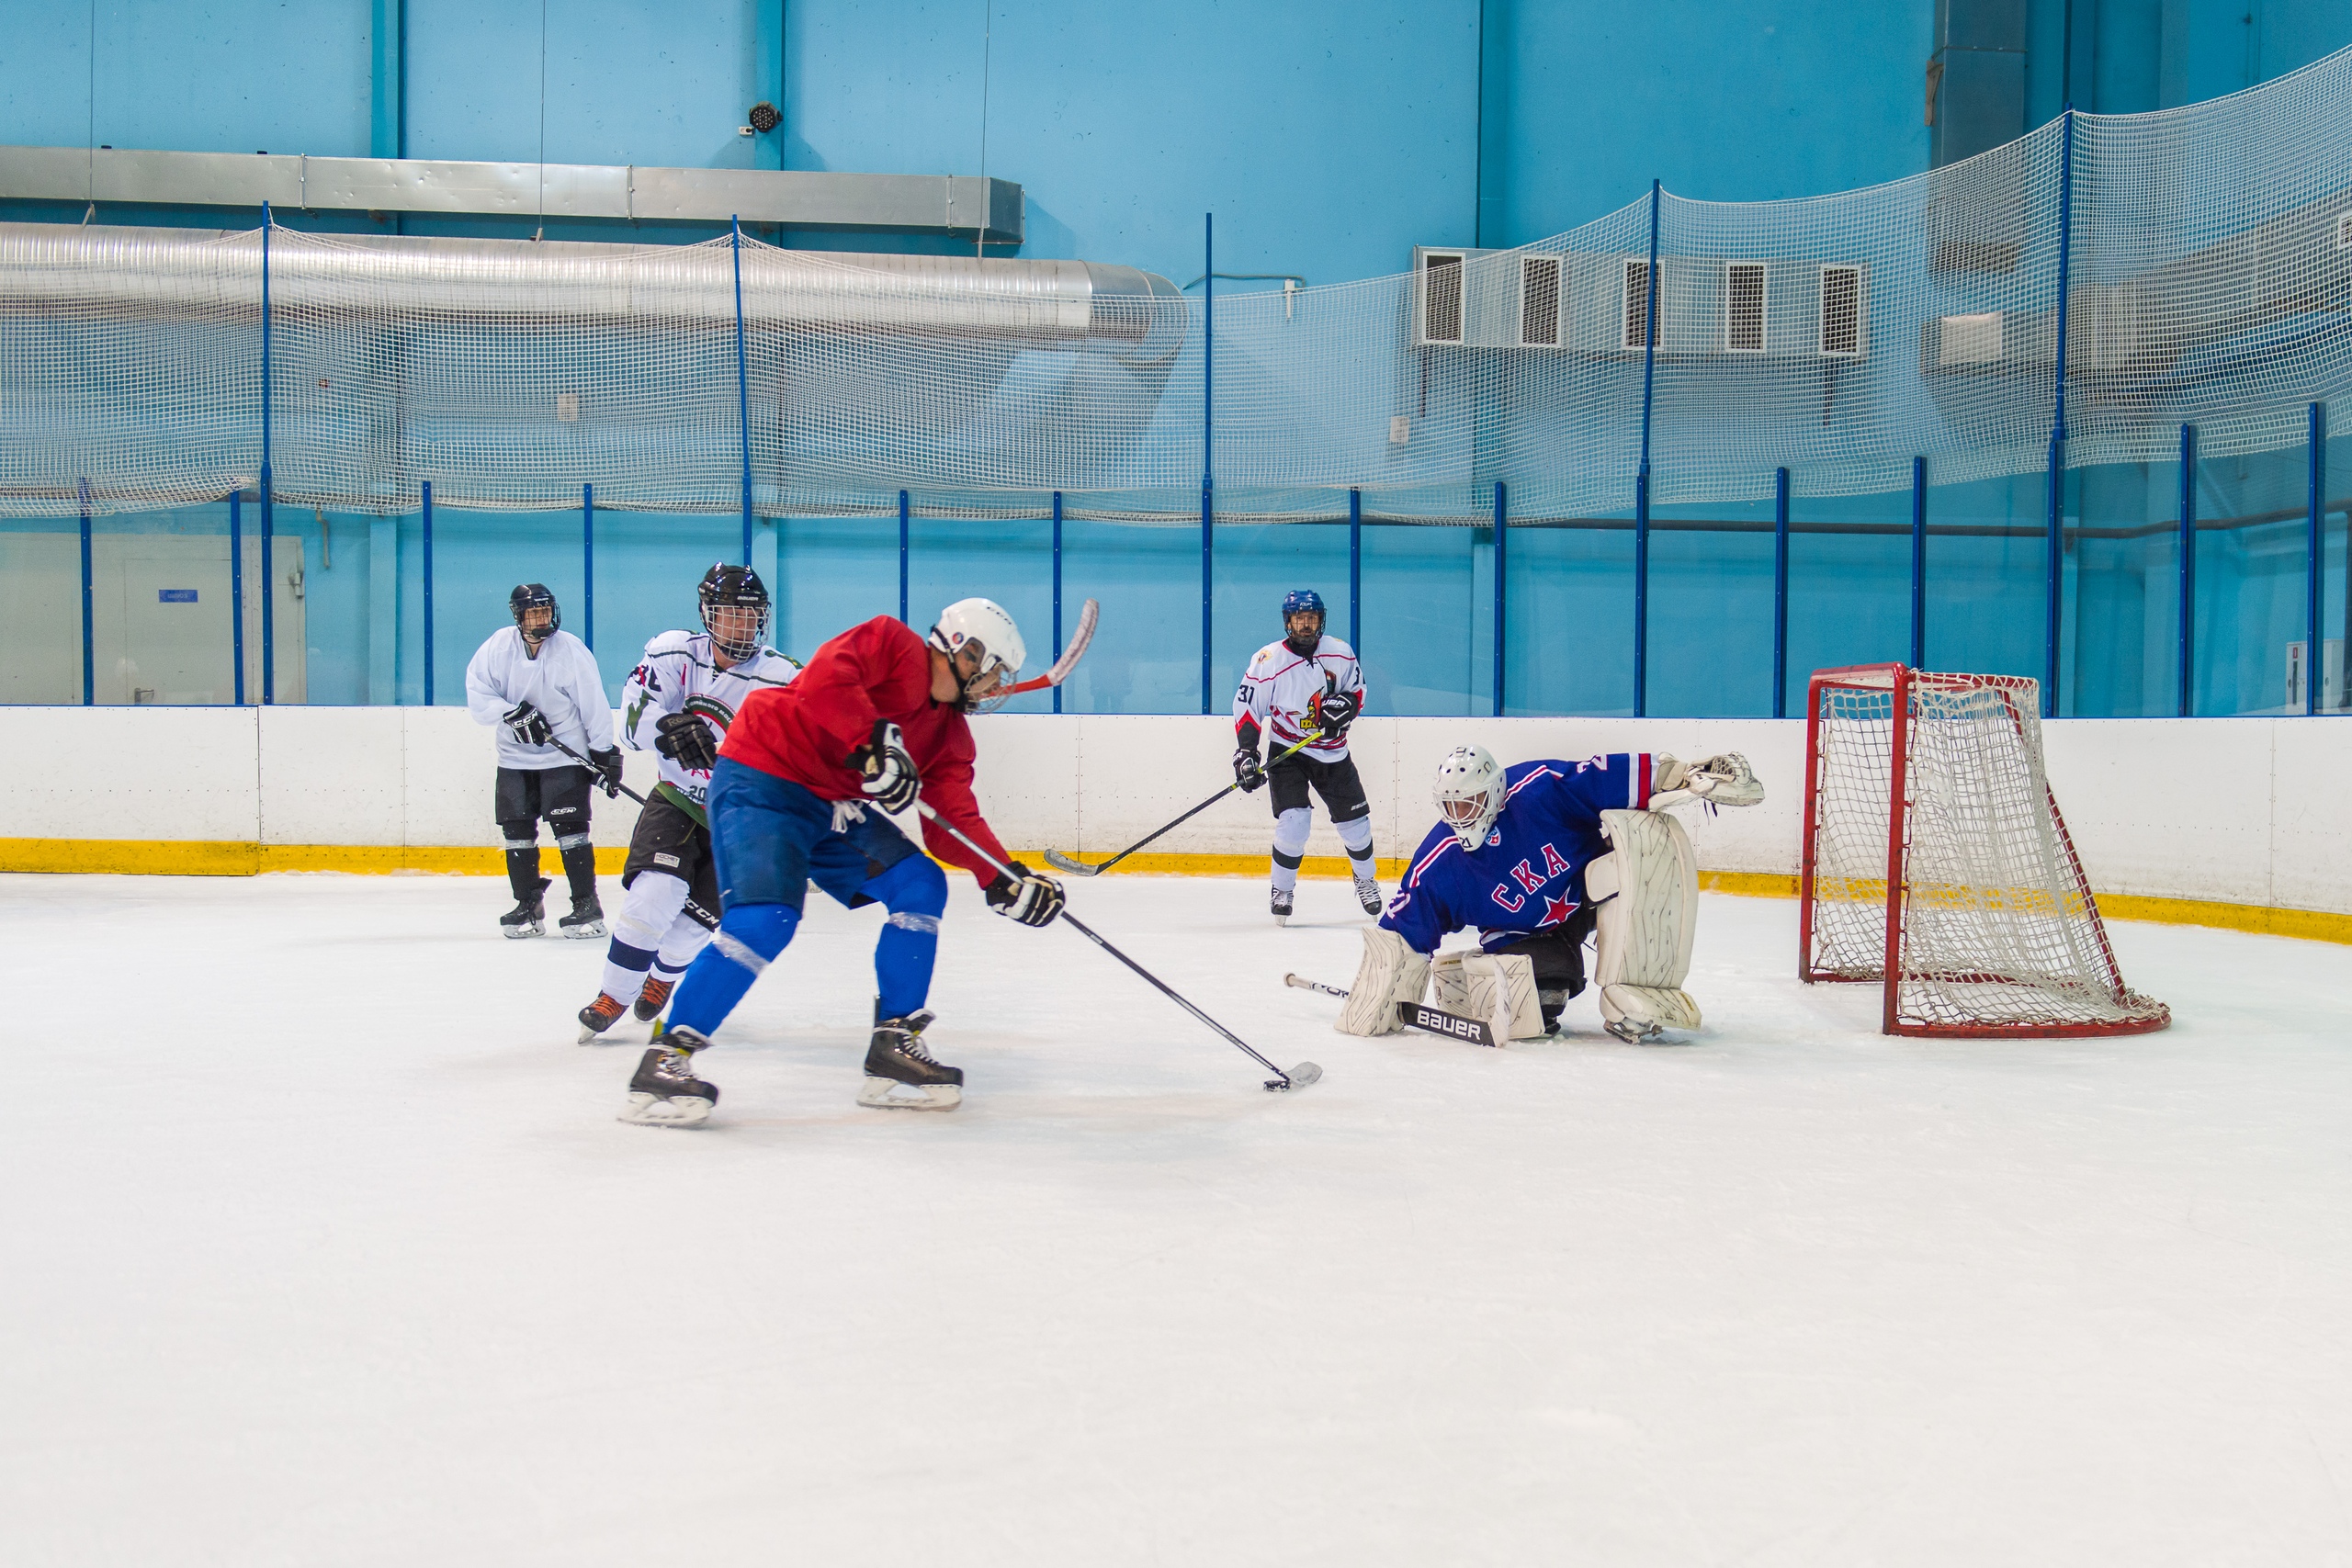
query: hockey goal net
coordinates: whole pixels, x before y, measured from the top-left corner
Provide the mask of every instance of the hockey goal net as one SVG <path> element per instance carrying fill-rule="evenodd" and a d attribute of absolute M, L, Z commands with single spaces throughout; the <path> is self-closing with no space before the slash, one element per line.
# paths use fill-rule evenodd
<path fill-rule="evenodd" d="M 2169 1009 L 2127 988 L 2044 771 L 2037 681 L 2020 677 L 1932 672 L 1883 664 L 1820 671 L 1811 677 L 1807 722 L 1808 761 L 1801 883 L 1801 976 L 1807 981 L 1881 981 L 1884 994 L 1883 1031 L 1893 1035 L 2087 1036 L 2151 1032 L 2169 1022 Z"/>

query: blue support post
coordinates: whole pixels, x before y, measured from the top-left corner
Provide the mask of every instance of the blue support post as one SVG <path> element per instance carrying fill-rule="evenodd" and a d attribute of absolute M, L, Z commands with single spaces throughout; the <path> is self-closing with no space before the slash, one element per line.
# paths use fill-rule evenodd
<path fill-rule="evenodd" d="M 902 489 L 898 493 L 899 552 L 899 615 L 901 621 L 910 626 L 910 492 Z"/>
<path fill-rule="evenodd" d="M 232 583 L 232 682 L 233 703 L 243 706 L 246 700 L 244 617 L 244 594 L 242 544 L 242 492 L 241 489 L 231 491 L 228 499 L 230 510 L 230 561 Z"/>
<path fill-rule="evenodd" d="M 743 565 L 750 567 L 752 561 L 753 525 L 752 504 L 752 477 L 748 413 L 748 376 L 741 265 L 741 236 L 739 218 L 730 217 L 730 222 L 739 380 L 739 411 L 741 455 L 741 547 Z"/>
<path fill-rule="evenodd" d="M 1205 715 L 1213 712 L 1214 472 L 1213 396 L 1214 354 L 1214 298 L 1213 214 L 1204 214 L 1203 444 L 1203 476 L 1201 498 L 1202 597 L 1201 679 L 1201 712 Z"/>
<path fill-rule="evenodd" d="M 1659 180 L 1653 178 L 1648 258 L 1645 278 L 1644 384 L 1639 469 L 1636 483 L 1633 716 L 1645 716 L 1646 706 L 1646 598 L 1650 514 L 1651 452 L 1655 352 L 1657 340 L 1657 307 L 1658 299 L 1657 266 L 1662 188 Z"/>
<path fill-rule="evenodd" d="M 1789 555 L 1790 551 L 1790 472 L 1785 467 L 1776 469 L 1775 487 L 1774 615 L 1773 632 L 1773 717 L 1786 717 Z"/>
<path fill-rule="evenodd" d="M 1910 606 L 1910 664 L 1916 669 L 1926 667 L 1925 591 L 1927 528 L 1927 500 L 1925 457 L 1915 456 L 1912 475 Z"/>
<path fill-rule="evenodd" d="M 2074 110 L 2068 102 L 2062 117 L 2062 156 L 2060 195 L 2060 238 L 2052 427 L 2049 449 L 2045 642 L 2042 716 L 2054 716 L 2057 711 L 2063 609 L 2064 450 L 2071 249 L 2072 158 L 2074 141 Z"/>
<path fill-rule="evenodd" d="M 275 221 L 268 203 L 263 203 L 262 254 L 262 457 L 258 490 L 260 519 L 262 643 L 262 701 L 265 705 L 274 704 L 274 504 L 272 462 L 273 412 L 272 384 L 272 314 L 270 290 L 270 239 Z"/>
<path fill-rule="evenodd" d="M 93 532 L 89 487 L 85 477 L 77 480 L 79 508 L 80 585 L 82 673 L 82 705 L 94 705 L 95 693 Z"/>
<path fill-rule="evenodd" d="M 1498 480 L 1494 487 L 1492 711 L 1496 717 L 1505 714 L 1506 644 L 1506 544 L 1508 534 L 1507 488 Z"/>
<path fill-rule="evenodd" d="M 2323 528 L 2325 469 L 2326 405 L 2314 400 L 2309 407 L 2307 582 L 2307 628 L 2304 688 L 2306 716 L 2318 715 L 2324 675 L 2324 629 L 2321 605 L 2324 562 L 2324 544 Z M 2347 647 L 2352 647 L 2352 627 L 2347 627 Z"/>
<path fill-rule="evenodd" d="M 1362 503 L 1360 488 L 1351 488 L 1349 493 L 1350 609 L 1350 642 L 1356 651 L 1360 665 L 1363 653 L 1361 635 Z"/>
<path fill-rule="evenodd" d="M 423 694 L 424 705 L 433 705 L 435 698 L 435 639 L 432 489 L 430 479 L 422 483 L 422 521 Z"/>
<path fill-rule="evenodd" d="M 593 483 L 582 483 L 583 608 L 582 641 L 593 653 L 594 623 L 594 506 Z"/>
<path fill-rule="evenodd" d="M 1052 652 L 1057 659 L 1062 647 L 1063 537 L 1064 502 L 1062 491 L 1057 491 L 1052 493 L 1051 579 L 1052 614 Z M 1060 685 L 1051 687 L 1053 713 L 1059 714 L 1063 711 L 1063 694 Z"/>
<path fill-rule="evenodd" d="M 2180 433 L 2177 646 L 2178 657 L 2178 715 L 2192 717 L 2195 710 L 2194 660 L 2195 614 L 2197 452 L 2195 425 L 2183 423 Z"/>

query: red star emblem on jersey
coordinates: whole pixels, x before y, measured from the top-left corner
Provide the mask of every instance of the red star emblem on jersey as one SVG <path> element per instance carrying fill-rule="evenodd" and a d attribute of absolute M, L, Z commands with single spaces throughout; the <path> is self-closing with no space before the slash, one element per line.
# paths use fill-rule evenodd
<path fill-rule="evenodd" d="M 1575 903 L 1563 897 L 1547 896 L 1545 912 L 1539 923 L 1539 928 L 1565 921 L 1577 907 Z"/>

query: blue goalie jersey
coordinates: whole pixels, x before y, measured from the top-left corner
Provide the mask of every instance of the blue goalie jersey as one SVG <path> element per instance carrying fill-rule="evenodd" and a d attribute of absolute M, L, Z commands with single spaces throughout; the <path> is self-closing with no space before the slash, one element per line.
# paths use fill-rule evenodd
<path fill-rule="evenodd" d="M 1483 947 L 1491 952 L 1566 921 L 1587 899 L 1583 868 L 1610 849 L 1600 831 L 1600 813 L 1607 809 L 1641 808 L 1653 792 L 1651 754 L 1620 753 L 1573 762 L 1553 760 L 1521 762 L 1506 769 L 1507 802 L 1479 849 L 1464 852 L 1451 829 L 1442 822 L 1424 838 L 1406 875 L 1378 922 L 1421 953 L 1433 952 L 1446 934 L 1464 929 L 1479 930 Z"/>

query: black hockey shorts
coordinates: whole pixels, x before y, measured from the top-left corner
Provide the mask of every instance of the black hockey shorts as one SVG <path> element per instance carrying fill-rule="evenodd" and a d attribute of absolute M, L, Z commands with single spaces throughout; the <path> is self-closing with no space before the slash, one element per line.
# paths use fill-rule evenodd
<path fill-rule="evenodd" d="M 1277 819 L 1287 810 L 1309 807 L 1309 788 L 1322 799 L 1331 823 L 1338 825 L 1368 817 L 1371 810 L 1352 757 L 1331 762 L 1311 760 L 1302 752 L 1277 762 L 1269 769 L 1271 806 Z"/>
<path fill-rule="evenodd" d="M 588 768 L 569 764 L 539 771 L 500 767 L 495 779 L 495 820 L 510 841 L 536 843 L 537 820 L 543 817 L 558 840 L 585 836 L 590 830 L 590 800 L 594 773 Z"/>
<path fill-rule="evenodd" d="M 629 846 L 621 880 L 625 890 L 641 874 L 652 873 L 677 877 L 689 886 L 685 912 L 707 929 L 717 929 L 720 907 L 716 867 L 707 829 L 673 801 L 663 790 L 655 791 L 641 812 Z"/>
<path fill-rule="evenodd" d="M 1582 947 L 1597 923 L 1597 907 L 1589 904 L 1579 907 L 1564 923 L 1487 951 L 1496 955 L 1522 955 L 1530 958 L 1538 992 L 1559 991 L 1570 998 L 1579 994 L 1587 985 Z"/>

